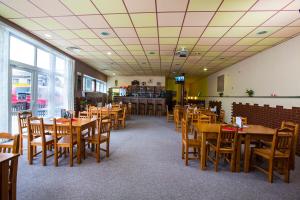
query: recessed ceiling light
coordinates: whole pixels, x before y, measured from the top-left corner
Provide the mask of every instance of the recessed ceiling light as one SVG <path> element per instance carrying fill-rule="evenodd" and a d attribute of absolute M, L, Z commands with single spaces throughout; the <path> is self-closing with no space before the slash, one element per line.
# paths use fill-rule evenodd
<path fill-rule="evenodd" d="M 78 53 L 82 50 L 82 49 L 78 47 L 74 47 L 70 46 L 72 47 L 67 47 L 66 49 L 73 52 Z"/>
<path fill-rule="evenodd" d="M 221 60 L 222 60 L 226 59 L 223 57 L 218 58 Z"/>
<path fill-rule="evenodd" d="M 262 35 L 267 33 L 269 31 L 261 31 L 257 32 L 258 35 Z"/>
<path fill-rule="evenodd" d="M 114 76 L 117 74 L 113 73 Z"/>
<path fill-rule="evenodd" d="M 142 62 L 141 64 L 145 65 L 146 63 L 147 62 Z"/>
<path fill-rule="evenodd" d="M 111 33 L 105 32 L 101 32 L 100 35 L 105 36 L 107 36 Z"/>
<path fill-rule="evenodd" d="M 107 55 L 111 55 L 112 53 L 111 52 L 107 52 Z"/>
<path fill-rule="evenodd" d="M 52 36 L 50 34 L 46 33 L 43 35 L 47 38 L 51 38 Z"/>
<path fill-rule="evenodd" d="M 205 68 L 202 70 L 206 71 L 209 69 Z"/>
<path fill-rule="evenodd" d="M 148 53 L 152 55 L 156 53 L 152 51 Z"/>

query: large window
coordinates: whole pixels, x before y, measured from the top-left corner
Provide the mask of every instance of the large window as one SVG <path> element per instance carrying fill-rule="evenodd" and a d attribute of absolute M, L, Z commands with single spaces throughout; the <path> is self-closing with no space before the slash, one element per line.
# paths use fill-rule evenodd
<path fill-rule="evenodd" d="M 87 92 L 97 92 L 106 93 L 106 83 L 102 81 L 91 77 L 86 75 L 84 75 L 83 80 L 83 90 Z"/>
<path fill-rule="evenodd" d="M 47 52 L 40 49 L 37 49 L 37 67 L 48 70 L 50 69 L 51 58 L 51 54 Z"/>
<path fill-rule="evenodd" d="M 35 55 L 35 47 L 32 45 L 22 40 L 15 37 L 10 37 L 10 60 L 17 61 L 26 64 L 30 65 L 34 65 Z"/>

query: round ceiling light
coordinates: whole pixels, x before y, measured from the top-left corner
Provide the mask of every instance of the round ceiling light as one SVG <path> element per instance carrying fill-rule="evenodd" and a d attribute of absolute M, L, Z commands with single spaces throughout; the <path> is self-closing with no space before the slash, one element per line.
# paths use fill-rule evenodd
<path fill-rule="evenodd" d="M 100 35 L 104 36 L 108 36 L 110 34 L 107 32 L 101 32 Z"/>
<path fill-rule="evenodd" d="M 156 53 L 152 51 L 150 52 L 149 53 L 149 54 L 154 55 Z"/>
<path fill-rule="evenodd" d="M 206 71 L 209 69 L 205 68 L 202 70 Z"/>
<path fill-rule="evenodd" d="M 76 47 L 70 46 L 72 47 L 67 47 L 66 49 L 73 52 L 77 53 L 81 52 L 82 49 L 78 47 Z"/>
<path fill-rule="evenodd" d="M 257 32 L 258 35 L 262 35 L 268 33 L 268 31 L 261 31 Z"/>

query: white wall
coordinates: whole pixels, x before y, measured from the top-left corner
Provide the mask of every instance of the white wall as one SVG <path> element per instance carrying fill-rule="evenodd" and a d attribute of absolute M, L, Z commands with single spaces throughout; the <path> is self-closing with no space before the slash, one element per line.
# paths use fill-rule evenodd
<path fill-rule="evenodd" d="M 224 96 L 246 96 L 245 89 L 253 89 L 255 93 L 255 96 L 270 96 L 273 92 L 278 96 L 300 96 L 300 35 L 288 41 L 260 53 L 234 65 L 230 67 L 209 76 L 208 79 L 208 96 L 218 96 L 217 89 L 217 77 L 224 74 L 225 76 Z M 296 107 L 300 107 L 300 98 L 242 98 L 234 97 L 230 98 L 228 97 L 218 98 L 214 97 L 209 99 L 222 100 L 222 106 L 226 113 L 226 119 L 229 120 L 231 116 L 231 108 L 232 102 L 255 103 L 262 105 L 267 104 L 271 106 L 281 105 L 287 108 Z"/>
<path fill-rule="evenodd" d="M 146 82 L 146 85 L 149 86 L 156 86 L 158 81 L 159 82 L 161 83 L 161 86 L 165 86 L 165 76 L 109 76 L 107 80 L 107 88 L 115 87 L 115 80 L 118 80 L 118 86 L 127 86 L 132 84 L 130 83 L 134 80 L 138 80 L 140 82 L 140 86 L 142 82 Z M 152 81 L 152 83 L 149 82 L 150 78 Z"/>

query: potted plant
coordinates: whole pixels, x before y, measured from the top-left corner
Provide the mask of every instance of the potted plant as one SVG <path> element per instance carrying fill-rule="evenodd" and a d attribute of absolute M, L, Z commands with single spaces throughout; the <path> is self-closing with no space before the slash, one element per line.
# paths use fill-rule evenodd
<path fill-rule="evenodd" d="M 223 97 L 223 92 L 220 92 L 219 95 L 221 97 Z"/>
<path fill-rule="evenodd" d="M 250 98 L 251 97 L 254 95 L 254 91 L 251 89 L 247 89 L 246 92 Z"/>

